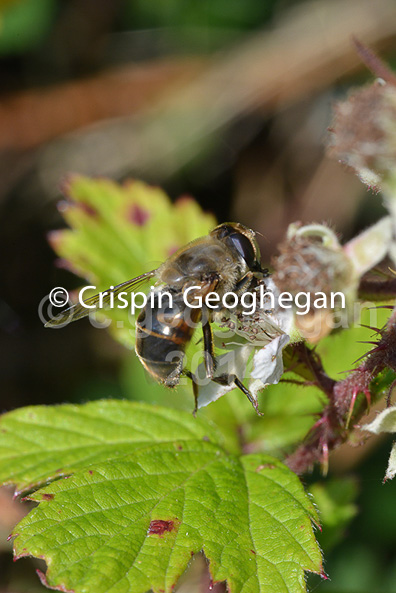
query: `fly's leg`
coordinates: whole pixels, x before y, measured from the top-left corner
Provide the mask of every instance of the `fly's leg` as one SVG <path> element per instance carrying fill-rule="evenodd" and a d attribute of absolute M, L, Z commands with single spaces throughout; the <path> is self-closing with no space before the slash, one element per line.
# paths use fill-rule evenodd
<path fill-rule="evenodd" d="M 204 346 L 204 360 L 206 375 L 208 379 L 212 379 L 215 371 L 215 363 L 213 339 L 210 323 L 206 312 L 203 313 L 204 321 L 202 326 L 203 330 Z M 198 409 L 199 384 L 196 376 L 192 372 L 185 368 L 182 373 L 192 381 L 194 399 L 195 403 L 193 414 L 195 417 Z"/>
<path fill-rule="evenodd" d="M 193 416 L 195 417 L 197 413 L 198 409 L 198 397 L 199 393 L 198 388 L 198 384 L 197 380 L 195 376 L 192 372 L 187 369 L 183 369 L 183 374 L 192 381 L 194 400 L 195 403 L 193 411 Z"/>
<path fill-rule="evenodd" d="M 206 373 L 207 378 L 213 379 L 216 366 L 216 362 L 214 353 L 214 349 L 213 336 L 209 319 L 206 311 L 204 311 L 202 327 L 203 331 L 204 345 L 204 361 Z"/>
<path fill-rule="evenodd" d="M 236 283 L 234 291 L 237 294 L 241 294 L 250 288 L 251 288 L 254 280 L 260 280 L 268 275 L 268 270 L 263 270 L 263 272 L 255 272 L 249 271 Z"/>
<path fill-rule="evenodd" d="M 255 278 L 256 277 L 253 272 L 249 271 L 236 283 L 234 291 L 237 295 L 238 294 L 242 293 L 249 288 L 252 283 L 254 277 Z"/>
<path fill-rule="evenodd" d="M 258 404 L 257 400 L 253 397 L 252 393 L 245 387 L 238 377 L 234 374 L 223 374 L 216 377 L 213 377 L 213 381 L 221 385 L 229 386 L 233 384 L 241 390 L 246 396 L 254 408 L 256 412 L 259 416 L 263 416 L 264 414 L 260 412 L 258 408 Z"/>
<path fill-rule="evenodd" d="M 214 350 L 213 337 L 211 328 L 207 313 L 204 310 L 203 321 L 204 353 L 206 374 L 208 378 L 221 385 L 229 385 L 233 384 L 241 390 L 246 396 L 253 406 L 256 412 L 259 416 L 263 415 L 258 408 L 258 403 L 251 393 L 243 384 L 235 374 L 227 374 L 225 373 L 218 376 L 214 376 L 216 368 L 216 360 L 214 354 Z M 246 283 L 250 283 L 254 277 L 253 273 L 249 272 L 242 278 Z M 198 398 L 198 386 L 193 380 L 194 397 Z"/>

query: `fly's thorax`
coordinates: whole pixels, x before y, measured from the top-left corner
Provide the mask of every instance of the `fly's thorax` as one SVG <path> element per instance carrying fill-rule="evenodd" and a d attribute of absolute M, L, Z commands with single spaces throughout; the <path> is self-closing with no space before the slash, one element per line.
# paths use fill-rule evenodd
<path fill-rule="evenodd" d="M 214 237 L 207 236 L 192 243 L 177 252 L 159 268 L 158 274 L 160 281 L 180 292 L 189 286 L 212 281 L 211 279 L 217 278 L 216 291 L 225 292 L 232 289 L 238 280 L 245 272 L 246 264 L 239 258 L 223 243 Z"/>

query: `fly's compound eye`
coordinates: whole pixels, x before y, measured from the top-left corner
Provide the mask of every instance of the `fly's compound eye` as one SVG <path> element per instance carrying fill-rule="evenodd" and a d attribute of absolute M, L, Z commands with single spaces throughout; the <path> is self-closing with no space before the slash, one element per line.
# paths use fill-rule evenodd
<path fill-rule="evenodd" d="M 227 238 L 227 243 L 233 246 L 243 258 L 249 268 L 254 268 L 256 263 L 256 254 L 252 243 L 249 238 L 244 235 L 236 232 L 231 234 Z"/>
<path fill-rule="evenodd" d="M 212 231 L 214 235 L 225 243 L 235 252 L 235 251 L 243 258 L 250 270 L 261 270 L 260 257 L 260 250 L 254 238 L 254 233 L 247 228 L 237 223 L 224 223 Z M 241 232 L 240 228 L 241 228 L 247 232 Z"/>

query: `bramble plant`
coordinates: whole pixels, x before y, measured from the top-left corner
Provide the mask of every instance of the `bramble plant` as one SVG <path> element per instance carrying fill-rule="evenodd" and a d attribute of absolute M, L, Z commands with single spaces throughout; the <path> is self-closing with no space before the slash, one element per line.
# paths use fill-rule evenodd
<path fill-rule="evenodd" d="M 16 494 L 38 504 L 13 530 L 15 557 L 32 556 L 46 560 L 47 572 L 39 577 L 47 587 L 79 593 L 167 593 L 172 591 L 194 555 L 202 551 L 208 560 L 212 583 L 225 581 L 231 593 L 296 593 L 306 591 L 305 571 L 326 577 L 313 529 L 320 525 L 335 543 L 354 513 L 352 484 L 314 483 L 307 494 L 299 478 L 318 464 L 326 474 L 330 452 L 347 441 L 355 441 L 359 422 L 365 433 L 396 432 L 396 408 L 389 405 L 396 374 L 396 318 L 392 303 L 396 292 L 395 266 L 396 192 L 395 150 L 396 92 L 393 79 L 364 89 L 337 107 L 330 153 L 354 167 L 361 178 L 382 191 L 390 214 L 343 246 L 333 230 L 321 224 L 292 224 L 272 263 L 271 284 L 273 291 L 320 293 L 344 292 L 346 308 L 313 307 L 304 315 L 276 310 L 269 317 L 278 330 L 268 340 L 251 341 L 243 324 L 235 328 L 237 339 L 216 343 L 218 360 L 232 349 L 264 416 L 258 416 L 241 393 L 228 386 L 212 385 L 199 391 L 200 409 L 196 418 L 191 413 L 193 400 L 188 382 L 179 386 L 178 394 L 142 380 L 141 369 L 131 360 L 134 384 L 142 401 L 110 400 L 73 405 L 27 407 L 3 415 L 0 421 L 0 481 L 16 486 Z M 185 197 L 173 205 L 161 190 L 136 181 L 121 186 L 109 181 L 75 177 L 69 179 L 61 209 L 70 228 L 52 233 L 51 244 L 68 268 L 102 291 L 153 268 L 189 241 L 206 234 L 217 224 L 211 215 L 204 214 L 193 200 Z M 103 310 L 94 323 L 107 325 L 114 338 L 130 349 L 134 344 L 133 321 L 124 309 Z M 369 425 L 361 421 L 371 405 L 383 398 L 385 409 Z M 203 345 L 192 339 L 186 365 L 194 365 Z M 396 472 L 396 453 L 393 447 L 385 479 L 392 479 Z M 43 300 L 40 314 L 48 319 L 47 302 Z M 267 313 L 262 313 L 256 323 L 265 325 Z"/>

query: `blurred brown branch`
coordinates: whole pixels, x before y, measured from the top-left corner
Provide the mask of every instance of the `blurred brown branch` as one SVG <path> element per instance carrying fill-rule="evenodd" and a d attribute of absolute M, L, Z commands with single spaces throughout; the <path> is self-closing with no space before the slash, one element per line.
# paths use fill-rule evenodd
<path fill-rule="evenodd" d="M 129 115 L 143 109 L 168 88 L 174 88 L 175 84 L 186 84 L 200 68 L 200 61 L 189 59 L 173 59 L 135 65 L 103 73 L 91 79 L 63 84 L 56 87 L 29 91 L 0 99 L 0 150 L 5 149 L 21 150 L 32 149 L 57 137 L 106 119 Z"/>

